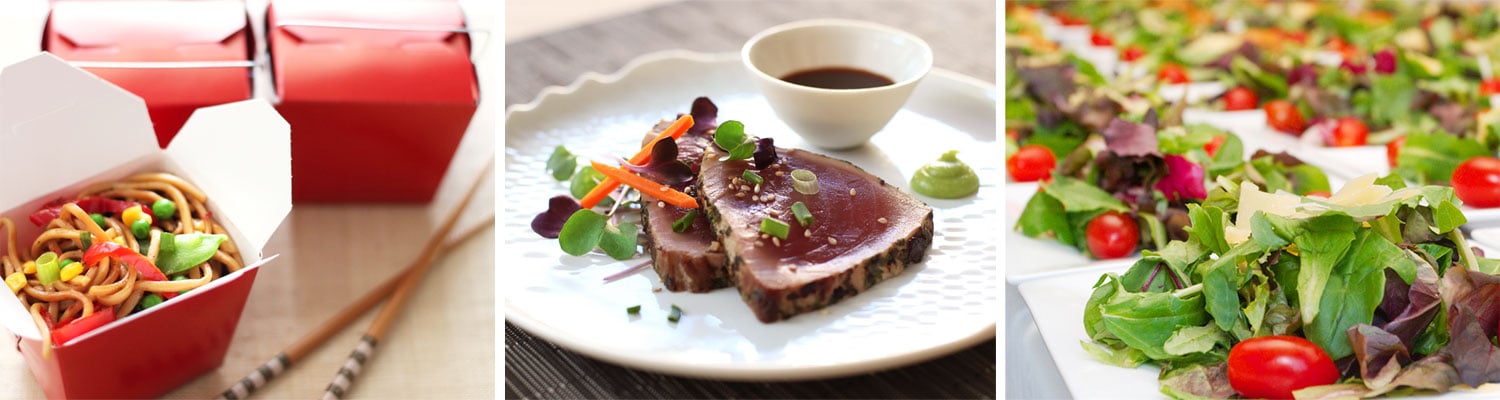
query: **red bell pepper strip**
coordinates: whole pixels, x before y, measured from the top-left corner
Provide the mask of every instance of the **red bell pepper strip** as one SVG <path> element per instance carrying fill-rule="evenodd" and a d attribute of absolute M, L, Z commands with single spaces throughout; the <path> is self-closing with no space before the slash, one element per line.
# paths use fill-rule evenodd
<path fill-rule="evenodd" d="M 57 327 L 51 330 L 51 340 L 54 346 L 62 345 L 93 330 L 101 327 L 115 320 L 115 312 L 113 307 L 98 309 L 90 316 L 62 323 Z"/>
<path fill-rule="evenodd" d="M 75 201 L 56 201 L 49 204 L 31 214 L 29 220 L 36 226 L 44 226 L 61 215 L 62 206 L 68 203 L 75 203 L 87 213 L 112 214 L 121 212 L 127 208 L 140 205 L 136 203 L 100 197 L 88 197 Z"/>
<path fill-rule="evenodd" d="M 130 265 L 138 271 L 143 279 L 154 281 L 164 281 L 168 278 L 148 259 L 131 249 L 113 242 L 103 241 L 95 244 L 86 251 L 83 260 L 84 265 L 89 266 L 95 265 L 100 259 L 108 257 L 117 259 Z M 175 297 L 178 293 L 160 293 L 166 300 Z"/>

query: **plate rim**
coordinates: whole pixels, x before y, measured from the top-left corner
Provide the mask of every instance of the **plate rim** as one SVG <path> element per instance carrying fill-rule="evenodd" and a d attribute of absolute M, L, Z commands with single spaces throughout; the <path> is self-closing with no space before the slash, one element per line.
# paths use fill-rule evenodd
<path fill-rule="evenodd" d="M 606 346 L 599 346 L 575 339 L 513 306 L 511 297 L 505 295 L 502 310 L 505 321 L 516 325 L 532 336 L 594 359 L 629 368 L 684 377 L 716 379 L 731 381 L 801 381 L 841 377 L 873 372 L 910 365 L 948 355 L 994 338 L 1000 317 L 963 337 L 923 349 L 840 364 L 769 365 L 737 364 L 699 364 L 648 358 L 636 353 L 614 351 Z M 666 62 L 716 63 L 740 60 L 738 52 L 708 53 L 679 49 L 652 52 L 636 57 L 615 72 L 607 74 L 592 71 L 584 73 L 565 87 L 554 85 L 543 88 L 532 101 L 508 106 L 505 115 L 507 131 L 512 117 L 534 112 L 551 98 L 572 94 L 588 85 L 609 85 L 626 78 L 642 66 Z M 945 80 L 953 86 L 975 89 L 992 103 L 997 103 L 996 88 L 992 83 L 955 72 L 934 67 L 924 80 Z"/>

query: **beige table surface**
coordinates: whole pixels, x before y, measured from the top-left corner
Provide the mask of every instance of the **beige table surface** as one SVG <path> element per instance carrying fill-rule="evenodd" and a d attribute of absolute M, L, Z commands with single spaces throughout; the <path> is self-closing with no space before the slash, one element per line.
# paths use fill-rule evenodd
<path fill-rule="evenodd" d="M 478 48 L 491 41 L 477 34 L 475 44 L 482 91 L 495 100 L 482 104 L 435 201 L 429 205 L 297 205 L 266 248 L 266 254 L 281 254 L 260 272 L 223 366 L 167 394 L 169 398 L 212 398 L 339 310 L 348 302 L 388 278 L 413 259 L 427 237 L 480 172 L 486 174 L 486 184 L 466 212 L 458 230 L 475 224 L 495 211 L 494 170 L 481 170 L 493 153 L 499 117 L 499 41 L 493 51 Z M 495 398 L 496 362 L 494 268 L 496 258 L 494 230 L 488 230 L 440 258 L 393 326 L 349 394 L 349 398 L 434 399 Z M 373 311 L 257 393 L 256 399 L 318 398 L 372 319 Z M 44 397 L 20 354 L 11 348 L 0 348 L 0 399 Z M 472 27 L 485 30 L 498 25 L 499 1 L 464 1 Z M 17 37 L 3 34 L 28 30 L 0 30 L 0 42 L 14 49 Z M 14 336 L 0 329 L 0 343 L 14 343 Z M 0 13 L 14 19 L 16 15 L 0 7 Z M 252 9 L 266 0 L 249 0 Z"/>

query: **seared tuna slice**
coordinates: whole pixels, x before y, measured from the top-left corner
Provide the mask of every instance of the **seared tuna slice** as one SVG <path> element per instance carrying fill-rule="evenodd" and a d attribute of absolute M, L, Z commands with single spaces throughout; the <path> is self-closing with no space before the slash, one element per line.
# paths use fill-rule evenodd
<path fill-rule="evenodd" d="M 732 286 L 726 266 L 726 257 L 711 228 L 703 210 L 689 210 L 645 198 L 642 205 L 644 230 L 647 242 L 646 247 L 652 258 L 652 265 L 666 289 L 676 292 L 681 291 L 702 292 Z M 705 148 L 713 146 L 710 129 L 693 129 L 676 141 L 678 148 L 678 159 L 683 161 L 696 172 L 699 168 L 701 156 Z M 690 212 L 697 212 L 696 219 L 682 232 L 674 232 L 673 223 Z M 672 187 L 689 194 L 695 194 L 697 190 L 695 182 L 685 182 Z M 671 121 L 665 121 L 655 127 L 642 144 L 650 141 L 669 125 Z M 694 102 L 694 117 L 701 113 L 700 109 L 713 106 L 705 97 Z M 700 118 L 700 125 L 704 125 L 702 119 L 712 122 L 712 118 Z"/>
<path fill-rule="evenodd" d="M 757 173 L 764 181 L 758 186 L 741 179 L 743 172 L 755 168 L 750 160 L 718 161 L 726 153 L 711 144 L 705 152 L 698 180 L 700 206 L 705 209 L 728 256 L 730 273 L 745 302 L 762 322 L 773 322 L 830 305 L 901 273 L 908 265 L 923 260 L 935 232 L 931 207 L 848 162 L 805 151 L 778 149 L 780 160 Z M 818 193 L 812 196 L 793 190 L 792 170 L 811 170 L 817 177 Z M 766 217 L 791 225 L 785 240 L 761 233 L 761 226 Z M 797 202 L 804 203 L 814 220 L 805 226 L 795 218 L 791 207 Z"/>

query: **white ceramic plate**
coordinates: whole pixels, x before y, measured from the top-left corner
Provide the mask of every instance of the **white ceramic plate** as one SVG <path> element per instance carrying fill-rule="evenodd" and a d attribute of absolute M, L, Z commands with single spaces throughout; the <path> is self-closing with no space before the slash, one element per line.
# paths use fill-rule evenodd
<path fill-rule="evenodd" d="M 1019 291 L 1027 305 L 1048 351 L 1073 399 L 1135 399 L 1162 398 L 1157 382 L 1158 368 L 1146 365 L 1132 369 L 1117 367 L 1097 361 L 1084 350 L 1081 343 L 1087 339 L 1083 323 L 1083 312 L 1094 285 L 1103 273 L 1123 273 L 1132 262 L 1112 262 L 1089 268 L 1059 273 L 1022 277 L 1012 281 L 1019 281 Z M 1466 399 L 1495 398 L 1500 395 L 1500 385 L 1488 384 L 1476 390 L 1450 392 L 1442 396 L 1428 396 L 1433 398 L 1454 399 Z"/>
<path fill-rule="evenodd" d="M 567 88 L 548 88 L 532 103 L 508 110 L 505 139 L 505 249 L 500 264 L 507 320 L 548 341 L 607 362 L 670 374 L 731 380 L 799 380 L 856 374 L 918 362 L 960 350 L 992 337 L 999 314 L 994 227 L 1000 223 L 1000 147 L 995 141 L 995 90 L 990 84 L 938 69 L 927 76 L 904 108 L 868 147 L 826 153 L 853 162 L 905 190 L 912 172 L 948 149 L 961 149 L 960 157 L 982 177 L 978 196 L 958 201 L 921 198 L 935 208 L 936 235 L 927 260 L 893 279 L 826 309 L 771 324 L 760 323 L 732 288 L 706 294 L 653 292 L 660 280 L 650 269 L 606 285 L 602 278 L 648 260 L 645 256 L 621 263 L 602 255 L 574 257 L 562 253 L 555 241 L 538 237 L 528 226 L 550 197 L 568 191 L 544 172 L 545 161 L 554 146 L 562 144 L 585 160 L 609 160 L 633 151 L 654 122 L 687 111 L 695 96 L 709 96 L 719 107 L 719 121 L 741 120 L 749 133 L 774 138 L 778 146 L 805 148 L 805 144 L 778 119 L 752 85 L 736 54 L 712 55 L 676 51 L 646 55 L 611 76 L 588 74 Z M 680 323 L 670 323 L 664 318 L 674 303 L 684 311 Z M 626 307 L 641 305 L 640 317 L 627 316 Z"/>

